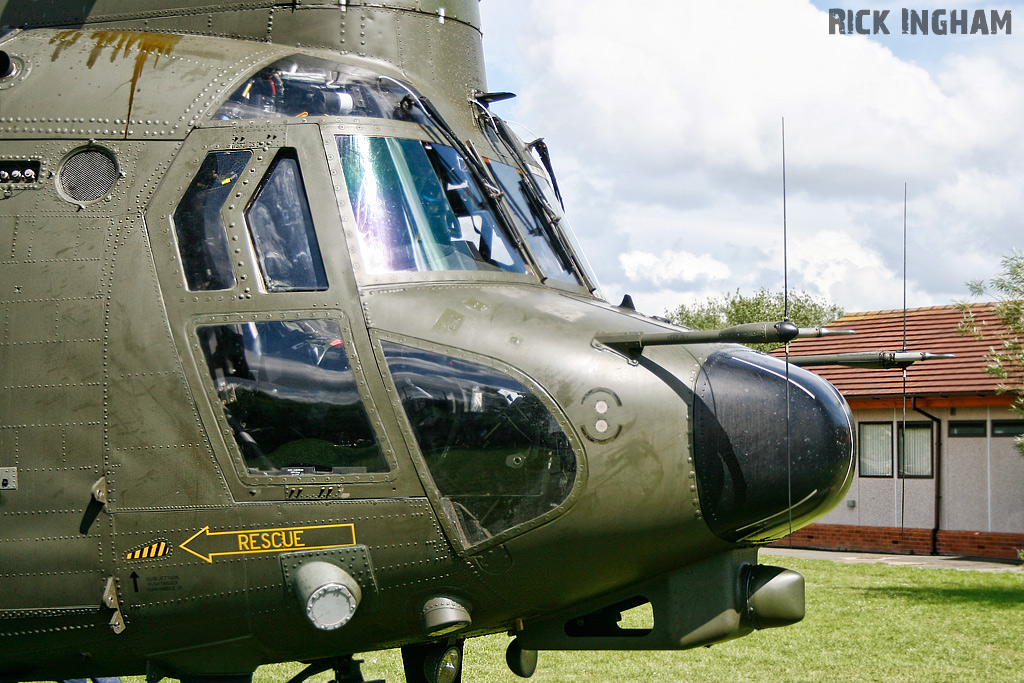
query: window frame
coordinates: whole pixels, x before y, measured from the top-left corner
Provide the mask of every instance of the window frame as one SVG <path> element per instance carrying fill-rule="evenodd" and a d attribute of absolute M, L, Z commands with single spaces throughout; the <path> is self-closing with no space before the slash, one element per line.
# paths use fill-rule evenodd
<path fill-rule="evenodd" d="M 988 433 L 988 427 L 985 419 L 980 419 L 976 420 L 947 420 L 947 438 L 985 438 Z M 960 430 L 973 431 L 975 433 L 955 433 Z"/>
<path fill-rule="evenodd" d="M 898 450 L 896 467 L 898 479 L 934 479 L 935 459 L 935 431 L 933 423 L 928 421 L 897 421 L 897 444 Z M 907 441 L 906 432 L 911 429 L 918 431 L 928 430 L 928 463 L 927 474 L 909 474 L 905 472 L 905 462 L 904 455 Z"/>
<path fill-rule="evenodd" d="M 191 177 L 188 185 L 169 214 L 186 288 L 191 292 L 221 292 L 236 289 L 239 279 L 235 272 L 230 252 L 228 231 L 224 211 L 230 200 L 231 192 L 238 192 L 238 181 L 243 178 L 245 170 L 252 166 L 254 154 L 250 148 L 236 149 L 217 149 L 208 151 Z M 199 233 L 196 225 L 189 225 L 182 216 L 186 201 L 191 197 L 201 195 L 200 182 L 204 171 L 208 173 L 213 170 L 211 162 L 218 157 L 230 161 L 232 157 L 241 160 L 241 155 L 245 155 L 244 163 L 237 165 L 235 177 L 222 184 L 227 190 L 214 211 L 219 220 L 216 226 L 203 221 L 202 231 L 203 245 L 189 244 Z M 227 266 L 216 275 L 231 280 L 219 285 L 209 284 L 205 286 L 194 279 L 199 275 L 194 269 L 200 255 L 210 262 L 223 261 L 222 266 Z M 204 213 L 210 213 L 213 207 L 203 203 Z M 215 188 L 207 188 L 206 193 L 212 193 Z M 212 248 L 217 248 L 218 253 L 213 253 Z M 210 240 L 217 241 L 215 246 Z"/>
<path fill-rule="evenodd" d="M 486 188 L 479 187 L 469 171 L 463 172 L 460 183 L 446 187 L 442 171 L 446 166 L 456 173 L 467 163 L 458 150 L 446 144 L 399 136 L 338 133 L 335 137 L 349 207 L 355 219 L 358 250 L 364 272 L 377 276 L 388 276 L 433 273 L 493 273 L 515 276 L 535 275 L 531 259 L 513 225 L 510 231 L 486 195 Z M 476 229 L 480 242 L 475 244 L 463 234 L 449 243 L 437 241 L 438 237 L 453 237 L 453 227 L 462 230 L 475 223 L 474 217 L 482 221 Z M 483 253 L 497 247 L 504 251 L 510 262 L 482 257 Z M 364 206 L 384 211 L 379 215 L 365 215 Z M 431 259 L 430 251 L 452 249 L 451 253 L 440 258 L 441 251 Z M 428 210 L 427 192 L 433 195 L 435 210 Z M 482 228 L 486 224 L 491 239 L 485 239 Z M 407 262 L 399 268 L 392 262 L 403 260 Z M 371 194 L 369 202 L 359 201 L 366 194 Z"/>
<path fill-rule="evenodd" d="M 901 479 L 934 479 L 935 459 L 935 431 L 933 423 L 928 421 L 878 420 L 866 420 L 857 423 L 857 467 L 858 477 L 869 479 L 890 479 L 894 477 Z M 889 427 L 887 466 L 885 474 L 863 474 L 864 453 L 862 436 L 864 427 Z M 927 474 L 908 474 L 904 472 L 904 452 L 906 440 L 905 431 L 929 429 L 928 446 L 928 463 Z"/>
<path fill-rule="evenodd" d="M 863 478 L 882 479 L 893 477 L 893 425 L 892 421 L 863 421 L 857 423 L 857 468 L 858 476 Z M 889 431 L 887 440 L 888 450 L 886 457 L 887 466 L 886 473 L 880 474 L 864 474 L 864 463 L 863 430 L 867 427 L 887 427 Z"/>
<path fill-rule="evenodd" d="M 285 145 L 276 149 L 268 164 L 262 170 L 262 174 L 242 212 L 243 219 L 254 259 L 254 267 L 263 292 L 270 294 L 308 293 L 320 293 L 330 290 L 330 282 L 310 199 L 303 173 L 303 163 L 298 149 L 294 146 Z M 286 160 L 294 163 L 297 179 L 296 197 L 303 203 L 299 208 L 307 222 L 302 227 L 307 246 L 310 250 L 310 267 L 318 281 L 310 286 L 275 285 L 267 266 L 267 253 L 262 245 L 266 235 L 255 227 L 249 215 L 261 202 L 267 189 L 274 180 L 281 163 Z"/>
<path fill-rule="evenodd" d="M 371 272 L 367 270 L 363 255 L 358 247 L 354 248 L 351 255 L 357 285 L 361 287 L 399 282 L 490 282 L 540 284 L 547 288 L 591 297 L 604 302 L 604 297 L 598 289 L 590 290 L 587 285 L 572 284 L 545 277 L 536 270 L 536 259 L 528 244 L 522 241 L 518 228 L 514 228 L 514 247 L 527 256 L 527 273 L 516 273 L 508 271 L 458 270 Z M 330 169 L 335 180 L 335 193 L 347 241 L 351 245 L 359 245 L 360 229 L 353 210 L 337 140 L 337 136 L 389 137 L 429 144 L 449 146 L 447 142 L 430 136 L 419 126 L 405 122 L 383 120 L 371 130 L 345 122 L 319 122 Z M 511 163 L 493 150 L 481 150 L 487 157 L 506 164 Z M 585 256 L 575 251 L 575 256 L 585 268 Z M 567 237 L 571 242 L 575 238 L 566 232 Z"/>

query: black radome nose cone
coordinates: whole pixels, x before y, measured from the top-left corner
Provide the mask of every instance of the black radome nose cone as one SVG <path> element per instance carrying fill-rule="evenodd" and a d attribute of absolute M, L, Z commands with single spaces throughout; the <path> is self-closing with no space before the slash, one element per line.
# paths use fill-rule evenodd
<path fill-rule="evenodd" d="M 694 460 L 702 509 L 710 529 L 724 540 L 766 542 L 779 539 L 826 513 L 843 496 L 851 480 L 853 464 L 853 429 L 849 407 L 833 386 L 820 377 L 776 358 L 745 350 L 724 350 L 709 356 L 696 381 L 693 415 Z"/>

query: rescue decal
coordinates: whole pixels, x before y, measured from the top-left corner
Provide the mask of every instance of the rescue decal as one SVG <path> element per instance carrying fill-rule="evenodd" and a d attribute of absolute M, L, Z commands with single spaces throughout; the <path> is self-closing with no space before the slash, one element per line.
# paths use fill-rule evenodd
<path fill-rule="evenodd" d="M 356 544 L 354 525 L 350 523 L 248 530 L 239 530 L 211 532 L 207 525 L 179 545 L 182 549 L 211 564 L 214 557 L 284 552 L 298 550 L 311 550 L 351 546 Z"/>

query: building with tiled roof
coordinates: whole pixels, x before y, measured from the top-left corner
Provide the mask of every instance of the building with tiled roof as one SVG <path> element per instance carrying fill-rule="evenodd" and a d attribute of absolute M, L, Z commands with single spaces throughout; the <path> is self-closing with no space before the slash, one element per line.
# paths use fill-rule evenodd
<path fill-rule="evenodd" d="M 976 304 L 968 307 L 982 333 L 981 338 L 957 333 L 963 312 L 955 306 L 848 314 L 827 326 L 833 329 L 854 330 L 856 334 L 797 340 L 790 344 L 789 356 L 822 355 L 866 351 L 910 351 L 954 354 L 954 358 L 918 362 L 905 369 L 884 370 L 833 366 L 808 367 L 832 382 L 846 398 L 853 411 L 858 454 L 856 475 L 844 502 L 818 522 L 798 532 L 785 542 L 796 546 L 884 552 L 967 555 L 1016 558 L 1018 549 L 1024 548 L 1024 459 L 1014 446 L 1015 437 L 1024 435 L 1024 420 L 1010 409 L 1013 395 L 1000 392 L 1000 381 L 985 372 L 987 351 L 1000 345 L 998 335 L 1003 327 L 993 314 L 993 304 Z"/>

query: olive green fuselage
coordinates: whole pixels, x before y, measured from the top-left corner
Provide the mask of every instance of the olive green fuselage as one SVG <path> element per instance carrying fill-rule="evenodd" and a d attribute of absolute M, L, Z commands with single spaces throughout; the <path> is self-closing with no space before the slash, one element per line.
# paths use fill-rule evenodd
<path fill-rule="evenodd" d="M 631 599 L 631 587 L 649 586 L 645 599 L 714 604 L 675 618 L 673 647 L 687 647 L 744 633 L 741 568 L 757 562 L 752 543 L 722 541 L 705 523 L 692 450 L 693 393 L 704 360 L 721 346 L 649 348 L 642 361 L 593 341 L 598 333 L 670 331 L 671 326 L 603 301 L 584 272 L 573 278 L 545 278 L 534 254 L 518 273 L 511 270 L 373 270 L 364 256 L 344 140 L 405 140 L 428 152 L 450 141 L 423 120 L 309 112 L 256 119 L 221 117 L 222 105 L 256 71 L 298 53 L 411 84 L 484 159 L 513 164 L 514 156 L 489 133 L 473 93 L 485 91 L 476 2 L 300 3 L 287 9 L 259 2 L 230 14 L 211 5 L 183 13 L 167 2 L 135 16 L 112 0 L 79 17 L 50 2 L 26 19 L 14 3 L 0 4 L 0 25 L 29 27 L 0 38 L 12 65 L 0 83 L 0 168 L 22 172 L 0 184 L 0 388 L 0 472 L 13 478 L 0 491 L 0 681 L 143 673 L 177 676 L 244 674 L 267 662 L 319 659 L 437 639 L 424 625 L 423 605 L 438 596 L 455 600 L 472 615 L 459 637 L 510 630 L 543 647 L 552 616 Z M 228 386 L 209 335 L 324 326 L 347 356 L 344 372 L 376 443 L 379 465 L 329 469 L 260 465 L 247 454 L 242 380 Z M 397 348 L 501 378 L 510 405 L 526 394 L 563 450 L 558 493 L 550 503 L 478 531 L 450 500 L 437 469 L 458 478 L 476 470 L 498 490 L 530 477 L 554 482 L 558 459 L 550 446 L 494 460 L 500 448 L 474 459 L 456 447 L 444 452 L 461 463 L 443 466 L 428 452 L 396 365 Z M 271 281 L 252 218 L 281 158 L 297 165 L 322 264 L 323 285 L 288 288 Z M 229 283 L 195 285 L 179 225 L 206 162 L 241 158 L 218 205 Z M 301 564 L 321 558 L 349 572 L 362 590 L 352 621 L 333 631 L 313 627 L 296 594 L 294 575 Z M 491 495 L 474 488 L 468 502 Z"/>

